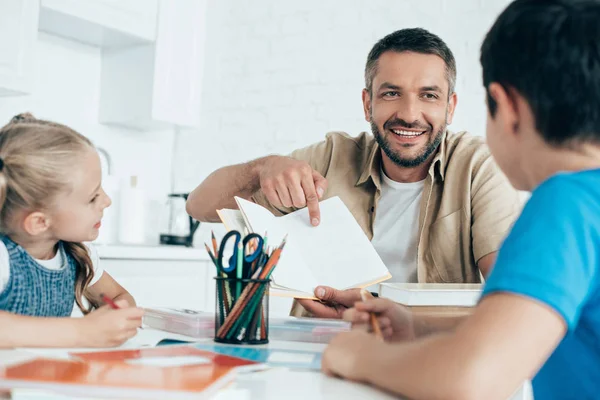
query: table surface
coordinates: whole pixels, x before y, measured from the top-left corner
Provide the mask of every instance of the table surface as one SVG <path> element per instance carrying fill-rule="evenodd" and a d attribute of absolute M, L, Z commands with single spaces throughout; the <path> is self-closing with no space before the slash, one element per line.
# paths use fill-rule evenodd
<path fill-rule="evenodd" d="M 309 399 L 313 400 L 345 398 L 350 399 L 362 399 L 384 400 L 397 398 L 378 389 L 365 385 L 329 377 L 317 371 L 302 369 L 278 368 L 273 368 L 255 372 L 238 374 L 233 383 L 222 390 L 215 396 L 213 400 L 241 400 L 250 399 L 279 400 L 283 398 L 288 399 Z M 41 356 L 62 358 L 68 357 L 67 353 L 73 349 L 21 349 L 17 350 L 0 350 L 0 368 Z M 56 395 L 46 392 L 40 392 L 28 390 L 12 390 L 12 396 L 0 393 L 0 399 L 27 400 L 39 399 L 52 400 L 70 400 L 78 397 Z M 325 344 L 273 341 L 268 344 L 261 346 L 273 349 L 281 349 L 315 351 L 321 351 L 325 348 Z M 526 383 L 510 400 L 524 400 L 531 399 L 530 386 Z M 209 338 L 199 341 L 213 343 Z"/>

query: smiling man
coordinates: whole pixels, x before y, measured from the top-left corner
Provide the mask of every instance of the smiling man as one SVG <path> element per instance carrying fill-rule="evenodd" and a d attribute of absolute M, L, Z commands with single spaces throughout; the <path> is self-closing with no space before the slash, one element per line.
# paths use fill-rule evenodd
<path fill-rule="evenodd" d="M 188 198 L 187 209 L 192 216 L 203 221 L 218 221 L 217 208 L 237 208 L 233 196 L 245 197 L 268 208 L 278 216 L 303 207 L 308 207 L 312 225 L 320 224 L 319 200 L 338 195 L 349 208 L 392 274 L 391 282 L 414 282 L 467 283 L 478 282 L 489 273 L 501 243 L 520 210 L 519 196 L 494 163 L 482 138 L 471 136 L 465 132 L 455 134 L 448 131 L 457 103 L 455 90 L 456 64 L 452 52 L 440 38 L 422 29 L 402 29 L 382 38 L 369 53 L 365 70 L 365 88 L 362 93 L 365 118 L 371 124 L 372 135 L 365 132 L 355 137 L 339 132 L 329 133 L 324 141 L 294 152 L 289 156 L 268 156 L 243 164 L 225 167 L 213 172 Z M 321 317 L 339 317 L 345 308 L 361 300 L 358 290 L 341 291 L 319 286 L 314 293 L 325 302 L 299 300 L 300 304 L 314 315 Z M 303 309 L 296 304 L 294 314 L 299 315 Z"/>

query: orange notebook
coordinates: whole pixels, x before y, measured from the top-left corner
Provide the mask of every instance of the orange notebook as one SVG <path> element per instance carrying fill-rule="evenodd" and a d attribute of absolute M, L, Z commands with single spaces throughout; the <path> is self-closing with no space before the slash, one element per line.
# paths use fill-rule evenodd
<path fill-rule="evenodd" d="M 69 360 L 49 359 L 41 358 L 0 369 L 0 388 L 26 388 L 43 389 L 66 394 L 85 394 L 89 396 L 127 398 L 160 399 L 197 399 L 211 396 L 234 377 L 236 371 L 261 368 L 259 363 L 196 349 L 189 346 L 166 346 L 137 350 L 108 351 L 70 354 L 75 359 Z"/>

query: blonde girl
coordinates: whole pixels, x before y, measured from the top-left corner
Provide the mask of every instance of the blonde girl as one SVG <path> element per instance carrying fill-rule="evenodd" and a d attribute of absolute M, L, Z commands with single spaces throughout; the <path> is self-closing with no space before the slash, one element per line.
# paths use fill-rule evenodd
<path fill-rule="evenodd" d="M 105 347 L 118 345 L 136 334 L 144 311 L 136 307 L 133 297 L 99 266 L 97 254 L 92 246 L 82 243 L 92 241 L 98 236 L 104 209 L 112 203 L 102 188 L 100 161 L 95 148 L 87 138 L 64 125 L 36 119 L 29 114 L 19 114 L 0 130 L 0 347 Z M 115 301 L 119 310 L 103 305 L 102 294 Z M 70 318 L 75 303 L 83 313 L 84 318 Z"/>

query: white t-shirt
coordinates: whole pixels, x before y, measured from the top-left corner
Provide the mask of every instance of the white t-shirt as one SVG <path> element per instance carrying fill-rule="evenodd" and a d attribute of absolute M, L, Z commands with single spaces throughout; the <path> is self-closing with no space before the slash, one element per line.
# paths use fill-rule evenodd
<path fill-rule="evenodd" d="M 10 276 L 9 253 L 4 243 L 0 241 L 0 293 L 1 293 L 9 281 Z M 97 251 L 91 244 L 85 243 L 86 246 L 90 255 L 94 271 L 94 276 L 90 283 L 90 286 L 96 283 L 100 278 L 104 272 L 99 263 L 99 257 Z M 58 251 L 52 259 L 46 260 L 33 259 L 45 268 L 52 270 L 57 270 L 61 268 L 63 264 L 62 252 Z"/>
<path fill-rule="evenodd" d="M 381 171 L 382 181 L 381 196 L 377 205 L 372 243 L 379 255 L 393 277 L 388 282 L 417 282 L 417 253 L 420 205 L 425 181 L 410 183 L 400 183 L 392 180 Z"/>

